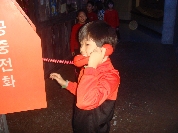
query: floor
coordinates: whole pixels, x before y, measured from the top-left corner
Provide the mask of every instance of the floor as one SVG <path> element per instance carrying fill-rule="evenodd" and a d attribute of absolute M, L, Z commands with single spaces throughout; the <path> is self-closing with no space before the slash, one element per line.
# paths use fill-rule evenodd
<path fill-rule="evenodd" d="M 161 35 L 140 26 L 135 30 L 130 30 L 127 23 L 121 23 L 120 30 L 121 38 L 120 42 L 117 46 L 115 51 L 111 57 L 114 67 L 119 70 L 121 79 L 118 96 L 115 109 L 115 113 L 111 123 L 111 129 L 110 133 L 178 133 L 178 64 L 176 61 L 175 49 L 173 45 L 165 45 L 161 44 Z M 61 88 L 55 81 L 49 79 L 45 79 L 48 108 L 30 111 L 10 114 L 6 115 L 8 126 L 10 133 L 72 133 L 71 121 L 74 96 L 67 91 Z M 65 65 L 61 69 L 54 71 L 61 74 L 66 79 L 74 81 L 74 67 L 71 65 Z"/>

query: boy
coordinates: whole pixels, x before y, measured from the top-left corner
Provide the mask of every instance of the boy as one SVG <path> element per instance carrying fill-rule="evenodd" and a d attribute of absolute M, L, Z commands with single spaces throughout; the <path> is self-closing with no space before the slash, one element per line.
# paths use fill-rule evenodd
<path fill-rule="evenodd" d="M 110 127 L 110 122 L 112 119 L 114 112 L 114 107 L 117 96 L 118 88 L 120 83 L 120 79 L 118 71 L 114 69 L 109 57 L 105 55 L 106 49 L 101 47 L 106 43 L 112 45 L 114 48 L 117 42 L 117 37 L 114 29 L 107 24 L 103 21 L 94 21 L 86 24 L 80 29 L 79 34 L 79 41 L 81 44 L 80 51 L 83 56 L 88 56 L 89 58 L 88 64 L 81 69 L 80 74 L 78 80 L 78 84 L 74 82 L 66 81 L 62 78 L 60 74 L 54 73 L 50 74 L 50 78 L 54 79 L 64 88 L 65 88 L 75 95 L 76 95 L 76 105 L 74 110 L 73 119 L 73 129 L 74 133 L 109 133 Z"/>
<path fill-rule="evenodd" d="M 80 9 L 80 10 L 77 11 L 77 17 L 76 17 L 78 21 L 72 28 L 70 39 L 70 47 L 72 55 L 72 56 L 76 55 L 80 53 L 79 50 L 80 52 L 79 48 L 80 50 L 80 43 L 78 41 L 78 33 L 80 28 L 86 23 L 87 17 L 85 10 Z"/>
<path fill-rule="evenodd" d="M 80 8 L 77 12 L 77 16 L 76 18 L 78 21 L 72 28 L 70 39 L 70 47 L 72 55 L 73 56 L 74 56 L 80 53 L 80 44 L 78 40 L 78 33 L 80 28 L 85 24 L 87 19 L 87 15 L 85 14 L 87 14 L 85 10 L 81 9 Z M 76 80 L 77 82 L 77 78 L 80 71 L 80 68 L 78 67 L 77 66 L 75 70 L 76 76 Z"/>
<path fill-rule="evenodd" d="M 87 17 L 90 23 L 92 21 L 98 20 L 97 15 L 94 11 L 93 13 L 94 7 L 94 2 L 92 1 L 88 1 L 87 4 Z"/>
<path fill-rule="evenodd" d="M 118 28 L 119 26 L 119 18 L 118 13 L 114 8 L 114 2 L 111 0 L 109 0 L 107 3 L 108 8 L 105 12 L 104 16 L 104 20 L 112 27 L 114 28 Z"/>
<path fill-rule="evenodd" d="M 119 16 L 117 10 L 114 9 L 114 2 L 111 0 L 109 0 L 107 3 L 108 8 L 105 12 L 104 17 L 104 21 L 106 22 L 112 27 L 116 29 L 116 33 L 118 37 L 118 41 L 120 39 L 119 26 L 120 22 L 119 24 Z"/>

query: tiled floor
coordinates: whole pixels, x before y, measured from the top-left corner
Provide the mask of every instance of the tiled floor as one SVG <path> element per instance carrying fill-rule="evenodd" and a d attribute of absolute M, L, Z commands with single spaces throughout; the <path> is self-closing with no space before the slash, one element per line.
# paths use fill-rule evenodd
<path fill-rule="evenodd" d="M 111 123 L 111 129 L 110 133 L 178 133 L 178 65 L 176 61 L 174 46 L 160 44 L 161 36 L 145 29 L 141 27 L 134 31 L 129 30 L 127 23 L 122 23 L 120 27 L 121 40 L 111 58 L 115 68 L 119 70 L 121 79 L 121 83 L 119 89 L 118 97 L 115 110 L 115 114 Z M 61 89 L 59 85 L 54 81 L 46 78 L 46 89 L 48 108 L 44 109 L 10 114 L 6 115 L 10 133 L 72 133 L 71 121 L 72 115 L 72 110 L 74 98 L 70 93 L 65 90 Z M 56 71 L 69 80 L 74 80 L 74 71 L 73 66 L 67 65 Z"/>

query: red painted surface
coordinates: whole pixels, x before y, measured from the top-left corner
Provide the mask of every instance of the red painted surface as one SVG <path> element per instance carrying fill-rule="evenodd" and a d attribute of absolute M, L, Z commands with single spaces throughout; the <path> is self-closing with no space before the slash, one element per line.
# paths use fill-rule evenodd
<path fill-rule="evenodd" d="M 43 66 L 41 44 L 41 40 L 36 33 L 36 28 L 35 27 L 28 17 L 24 12 L 18 5 L 15 0 L 0 0 L 0 60 L 0 114 L 4 114 L 23 111 L 38 109 L 45 108 L 47 107 L 46 98 L 44 78 Z"/>

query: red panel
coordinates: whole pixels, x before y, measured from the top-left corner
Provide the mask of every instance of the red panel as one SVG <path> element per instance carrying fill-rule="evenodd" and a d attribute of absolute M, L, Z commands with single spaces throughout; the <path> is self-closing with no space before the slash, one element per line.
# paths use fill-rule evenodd
<path fill-rule="evenodd" d="M 0 24 L 0 114 L 3 114 L 24 111 L 38 109 L 47 107 L 46 98 L 44 78 L 43 66 L 41 45 L 41 41 L 39 37 L 35 31 L 35 27 L 23 11 L 14 0 L 0 0 L 0 19 L 1 17 Z"/>

